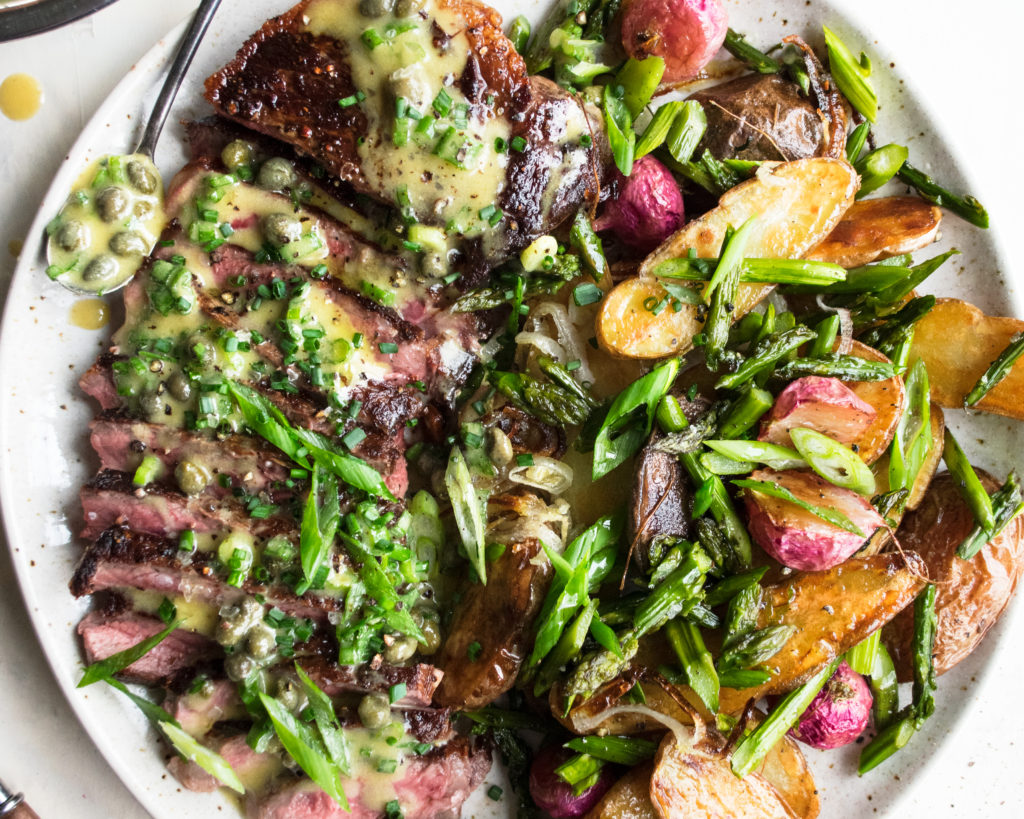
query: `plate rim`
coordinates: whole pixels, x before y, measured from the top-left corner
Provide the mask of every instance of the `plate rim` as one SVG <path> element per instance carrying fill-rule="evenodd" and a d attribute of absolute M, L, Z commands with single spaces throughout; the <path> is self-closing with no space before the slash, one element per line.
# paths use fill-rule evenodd
<path fill-rule="evenodd" d="M 40 614 L 39 599 L 24 556 L 15 537 L 15 515 L 4 500 L 12 497 L 10 468 L 5 462 L 0 469 L 0 512 L 14 570 L 33 629 L 57 683 L 80 724 L 121 781 L 146 810 L 157 816 L 163 803 L 156 792 L 137 776 L 117 747 L 106 724 L 101 724 L 91 704 L 76 694 L 74 684 L 66 677 L 57 635 L 52 635 Z M 124 110 L 124 96 L 131 94 L 142 100 L 159 84 L 174 46 L 189 21 L 187 17 L 154 44 L 123 78 L 112 88 L 61 162 L 33 220 L 28 236 L 40 236 L 48 220 L 45 205 L 67 188 L 97 142 L 93 135 Z M 903 82 L 908 99 L 934 123 L 934 133 L 940 137 L 953 162 L 953 172 L 984 200 L 985 191 L 976 188 L 972 163 L 957 161 L 964 153 L 952 121 L 913 77 L 895 70 L 894 76 Z M 7 317 L 14 308 L 14 291 L 30 274 L 36 257 L 24 253 L 15 268 L 0 322 L 0 417 L 9 416 L 8 368 L 3 366 L 14 346 Z M 840 19 L 834 27 L 842 33 L 855 32 L 879 63 L 887 63 L 892 52 L 865 32 L 870 30 L 852 0 L 830 0 L 819 20 L 831 15 Z M 1016 266 L 1002 232 L 1009 229 L 995 223 L 983 239 L 1006 281 L 999 285 L 1013 314 L 1024 315 L 1021 297 L 1011 285 Z M 1021 607 L 1012 600 L 998 628 L 1001 633 L 992 633 L 991 648 L 1003 648 L 1013 612 Z M 959 713 L 948 722 L 950 732 L 963 731 L 964 713 Z M 899 796 L 886 805 L 889 809 L 905 801 L 912 789 L 904 786 Z M 929 771 L 938 768 L 937 752 L 919 766 Z M 0 452 L 9 439 L 9 429 L 0 430 Z M 976 685 L 991 683 L 991 675 L 983 672 Z M 993 663 L 991 655 L 983 660 L 985 669 Z M 525 8 L 531 0 L 519 0 Z M 199 802 L 201 794 L 190 794 Z"/>

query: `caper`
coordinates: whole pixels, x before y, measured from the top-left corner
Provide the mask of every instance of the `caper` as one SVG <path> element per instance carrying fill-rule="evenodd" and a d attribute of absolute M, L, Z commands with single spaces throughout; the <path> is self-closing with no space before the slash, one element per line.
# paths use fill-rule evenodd
<path fill-rule="evenodd" d="M 418 642 L 415 638 L 408 637 L 396 638 L 390 645 L 385 646 L 383 653 L 385 661 L 393 665 L 399 665 L 407 661 L 417 652 Z"/>
<path fill-rule="evenodd" d="M 231 170 L 251 164 L 253 157 L 253 145 L 247 141 L 241 140 L 234 140 L 226 145 L 221 152 L 221 160 L 227 169 Z"/>
<path fill-rule="evenodd" d="M 497 427 L 491 428 L 491 437 L 490 458 L 495 465 L 501 467 L 511 462 L 514 456 L 514 451 L 513 446 L 509 437 L 504 431 Z"/>
<path fill-rule="evenodd" d="M 263 218 L 262 223 L 263 232 L 268 241 L 272 244 L 279 247 L 297 239 L 301 236 L 303 228 L 301 221 L 296 217 L 286 213 L 271 213 Z"/>
<path fill-rule="evenodd" d="M 394 5 L 395 0 L 360 0 L 359 6 L 359 10 L 362 16 L 370 18 L 377 18 L 389 13 Z"/>
<path fill-rule="evenodd" d="M 144 255 L 148 250 L 147 244 L 139 234 L 131 231 L 121 231 L 112 236 L 109 243 L 109 249 L 115 254 L 123 257 Z"/>
<path fill-rule="evenodd" d="M 92 259 L 86 267 L 82 275 L 85 281 L 95 283 L 101 283 L 110 279 L 116 276 L 119 270 L 119 264 L 113 257 L 107 254 L 101 254 Z"/>
<path fill-rule="evenodd" d="M 153 193 L 157 188 L 157 180 L 155 175 L 147 166 L 144 162 L 137 160 L 132 160 L 127 167 L 127 175 L 133 187 L 140 192 L 147 194 Z"/>
<path fill-rule="evenodd" d="M 423 75 L 422 67 L 414 65 L 391 72 L 388 78 L 388 84 L 390 92 L 395 99 L 402 98 L 408 101 L 411 106 L 418 108 L 428 103 L 433 97 L 431 88 Z"/>
<path fill-rule="evenodd" d="M 299 713 L 304 710 L 308 702 L 305 692 L 291 680 L 280 680 L 277 689 L 276 697 L 286 709 L 294 713 Z"/>
<path fill-rule="evenodd" d="M 257 179 L 259 185 L 264 188 L 276 191 L 283 191 L 295 184 L 297 177 L 292 163 L 286 159 L 278 157 L 274 157 L 267 160 L 261 165 Z"/>
<path fill-rule="evenodd" d="M 197 495 L 206 489 L 212 479 L 210 472 L 204 466 L 188 460 L 181 460 L 175 468 L 175 478 L 182 491 L 189 495 Z"/>
<path fill-rule="evenodd" d="M 271 656 L 276 650 L 276 630 L 265 623 L 259 622 L 250 631 L 247 640 L 247 649 L 251 655 L 259 659 L 265 659 Z"/>
<path fill-rule="evenodd" d="M 391 709 L 388 696 L 384 693 L 374 692 L 364 696 L 358 705 L 358 716 L 363 726 L 369 729 L 376 729 L 383 728 L 391 722 Z"/>
<path fill-rule="evenodd" d="M 440 278 L 448 273 L 448 265 L 443 255 L 433 252 L 428 252 L 423 254 L 421 261 L 421 270 L 423 274 L 431 278 Z"/>
<path fill-rule="evenodd" d="M 426 0 L 396 0 L 394 13 L 398 17 L 407 17 L 420 11 L 426 5 Z"/>
<path fill-rule="evenodd" d="M 122 187 L 110 186 L 101 191 L 97 196 L 95 201 L 97 213 L 104 222 L 113 222 L 127 217 L 130 212 L 130 199 Z"/>
<path fill-rule="evenodd" d="M 152 215 L 153 211 L 153 205 L 148 201 L 144 199 L 139 199 L 135 204 L 133 208 L 133 214 L 140 219 L 146 219 Z"/>
<path fill-rule="evenodd" d="M 165 403 L 162 397 L 155 392 L 146 392 L 139 396 L 138 402 L 141 413 L 152 420 L 158 418 L 164 414 Z"/>
<path fill-rule="evenodd" d="M 257 661 L 249 655 L 244 653 L 239 652 L 230 655 L 225 659 L 224 664 L 225 671 L 230 679 L 237 681 L 243 680 L 257 668 Z"/>
<path fill-rule="evenodd" d="M 262 607 L 254 598 L 246 597 L 239 604 L 222 607 L 219 612 L 220 620 L 216 632 L 216 639 L 222 645 L 227 647 L 239 645 L 253 627 L 262 620 Z"/>
<path fill-rule="evenodd" d="M 422 654 L 429 655 L 434 653 L 439 649 L 441 642 L 440 618 L 436 609 L 426 606 L 419 606 L 413 609 L 412 615 L 414 620 L 419 627 L 424 637 L 424 642 L 419 644 L 419 650 Z"/>
<path fill-rule="evenodd" d="M 55 236 L 55 242 L 60 249 L 69 252 L 77 251 L 85 248 L 89 242 L 89 231 L 87 226 L 78 220 L 72 220 L 62 224 Z"/>
<path fill-rule="evenodd" d="M 184 372 L 178 370 L 171 375 L 167 381 L 167 387 L 172 396 L 179 401 L 184 402 L 189 400 L 193 393 L 193 387 L 191 381 Z"/>

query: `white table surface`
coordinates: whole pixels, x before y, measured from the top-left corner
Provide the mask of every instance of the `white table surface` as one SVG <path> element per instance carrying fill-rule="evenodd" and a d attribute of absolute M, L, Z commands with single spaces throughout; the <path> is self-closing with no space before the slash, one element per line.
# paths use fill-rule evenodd
<path fill-rule="evenodd" d="M 928 107 L 940 117 L 976 183 L 974 191 L 1010 239 L 1024 222 L 1020 189 L 1014 182 L 1024 125 L 1021 88 L 1013 79 L 1019 71 L 1019 45 L 1024 13 L 1014 0 L 857 0 L 857 8 L 878 22 L 872 30 L 899 58 L 898 71 L 917 79 Z M 8 241 L 22 239 L 51 176 L 81 128 L 116 83 L 159 37 L 190 12 L 196 0 L 122 0 L 93 17 L 54 32 L 0 46 L 0 79 L 20 71 L 40 79 L 46 96 L 40 114 L 25 122 L 13 122 L 0 115 L 0 300 L 5 292 L 15 261 L 7 250 Z M 0 533 L 0 780 L 26 793 L 42 819 L 73 816 L 82 819 L 132 819 L 147 815 L 90 743 L 55 684 L 27 616 Z M 953 748 L 944 748 L 941 763 L 925 769 L 926 783 L 906 806 L 912 816 L 1024 816 L 1024 711 L 1017 702 L 991 703 L 968 697 L 968 706 L 986 717 L 958 734 Z M 1000 671 L 1024 680 L 1024 660 L 1018 648 L 1015 659 L 1000 662 Z M 1016 633 L 1024 632 L 1024 618 L 1016 614 Z M 1017 275 L 1024 275 L 1023 259 L 1014 263 Z M 864 816 L 874 812 L 866 799 Z"/>

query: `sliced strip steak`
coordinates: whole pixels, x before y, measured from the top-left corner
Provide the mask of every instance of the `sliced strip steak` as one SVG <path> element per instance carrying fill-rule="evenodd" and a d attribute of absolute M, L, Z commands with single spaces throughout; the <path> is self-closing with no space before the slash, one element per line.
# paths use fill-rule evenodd
<path fill-rule="evenodd" d="M 176 629 L 151 651 L 117 675 L 125 680 L 150 685 L 163 685 L 179 672 L 222 654 L 221 647 L 205 636 L 182 629 Z M 96 611 L 88 613 L 80 623 L 77 630 L 83 641 L 87 662 L 92 663 L 127 649 L 160 632 L 166 627 L 162 620 L 132 611 L 111 614 Z"/>
<path fill-rule="evenodd" d="M 187 564 L 175 541 L 121 526 L 114 526 L 104 531 L 83 553 L 70 584 L 71 592 L 79 597 L 103 590 L 120 590 L 131 589 L 157 591 L 167 595 L 182 595 L 192 600 L 219 606 L 236 603 L 247 595 L 262 594 L 268 606 L 276 606 L 289 616 L 325 623 L 328 613 L 341 605 L 335 598 L 313 594 L 297 597 L 291 589 L 278 585 L 266 586 L 247 579 L 240 588 L 229 586 L 207 567 L 214 556 L 208 553 L 199 552 L 189 557 Z"/>
<path fill-rule="evenodd" d="M 476 787 L 482 783 L 491 767 L 491 751 L 485 746 L 465 737 L 457 737 L 445 745 L 425 755 L 407 758 L 394 776 L 392 783 L 405 819 L 453 819 L 460 815 L 462 805 Z M 286 786 L 266 797 L 249 798 L 246 806 L 248 819 L 380 819 L 383 805 L 367 805 L 372 797 L 372 789 L 358 778 L 342 780 L 351 811 L 346 811 L 307 779 Z"/>
<path fill-rule="evenodd" d="M 609 164 L 599 114 L 548 80 L 528 76 L 524 62 L 502 31 L 500 14 L 471 0 L 435 0 L 426 4 L 405 37 L 441 57 L 417 66 L 420 75 L 413 82 L 392 67 L 361 78 L 361 65 L 350 60 L 351 50 L 365 48 L 358 38 L 366 26 L 352 25 L 334 0 L 304 0 L 289 11 L 268 21 L 239 51 L 234 61 L 206 81 L 206 95 L 221 115 L 283 141 L 322 164 L 331 174 L 358 190 L 393 206 L 401 204 L 396 189 L 405 185 L 409 207 L 419 221 L 444 226 L 462 210 L 497 205 L 505 217 L 490 230 L 472 235 L 461 244 L 471 281 L 574 214 L 587 199 L 596 200 Z M 446 88 L 466 111 L 464 130 L 482 143 L 477 155 L 454 168 L 442 159 L 430 160 L 431 149 L 418 150 L 413 139 L 402 149 L 393 142 L 394 96 L 402 96 L 425 114 L 445 77 L 430 75 L 431 70 L 448 72 L 458 78 Z M 528 148 L 507 156 L 493 153 L 494 134 L 503 134 L 506 142 L 523 139 Z M 361 90 L 367 97 L 361 104 L 340 108 L 336 102 Z M 451 193 L 439 199 L 437 187 Z"/>
<path fill-rule="evenodd" d="M 142 487 L 134 486 L 132 474 L 111 470 L 102 470 L 81 489 L 80 496 L 86 525 L 80 535 L 85 539 L 93 539 L 112 526 L 125 525 L 137 531 L 160 536 L 171 536 L 190 529 L 198 533 L 225 533 L 231 531 L 246 531 L 259 538 L 268 538 L 276 534 L 297 535 L 294 519 L 281 513 L 265 518 L 250 518 L 241 503 L 233 498 L 219 498 L 211 494 L 189 496 L 165 482 L 154 482 Z"/>

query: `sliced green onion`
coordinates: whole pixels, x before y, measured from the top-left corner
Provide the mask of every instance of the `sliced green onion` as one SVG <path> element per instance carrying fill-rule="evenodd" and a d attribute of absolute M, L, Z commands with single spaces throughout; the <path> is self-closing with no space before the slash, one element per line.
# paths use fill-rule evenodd
<path fill-rule="evenodd" d="M 861 198 L 866 195 L 877 190 L 893 179 L 909 157 L 909 152 L 906 147 L 895 144 L 889 144 L 872 151 L 858 160 L 854 166 L 861 178 L 861 186 L 857 194 L 857 198 Z"/>
<path fill-rule="evenodd" d="M 794 428 L 789 433 L 796 449 L 812 469 L 823 478 L 836 486 L 871 496 L 875 491 L 875 479 L 871 470 L 858 454 L 847 447 L 821 433 L 811 429 Z"/>
<path fill-rule="evenodd" d="M 454 514 L 462 542 L 482 584 L 486 584 L 485 534 L 486 528 L 486 492 L 478 491 L 474 485 L 466 460 L 458 446 L 452 448 L 445 474 L 445 484 L 451 500 Z"/>
<path fill-rule="evenodd" d="M 872 123 L 877 122 L 878 96 L 869 80 L 871 74 L 871 63 L 866 54 L 861 53 L 859 61 L 837 35 L 827 27 L 823 27 L 829 58 L 829 66 L 839 90 L 856 110 Z"/>
<path fill-rule="evenodd" d="M 733 480 L 733 485 L 739 488 L 749 489 L 761 494 L 790 502 L 833 525 L 846 531 L 867 538 L 866 534 L 861 530 L 844 514 L 834 509 L 810 504 L 797 498 L 793 493 L 781 486 L 766 481 L 746 480 Z"/>
<path fill-rule="evenodd" d="M 193 762 L 224 785 L 241 794 L 245 794 L 245 787 L 231 766 L 220 754 L 201 744 L 193 737 L 177 726 L 169 722 L 164 721 L 157 724 L 177 751 L 187 760 Z"/>
<path fill-rule="evenodd" d="M 947 427 L 945 431 L 945 443 L 942 458 L 954 480 L 954 484 L 960 494 L 971 509 L 978 526 L 991 533 L 995 526 L 995 519 L 992 501 L 951 430 Z"/>
<path fill-rule="evenodd" d="M 649 103 L 663 76 L 665 69 L 665 60 L 659 56 L 651 56 L 641 60 L 630 57 L 615 76 L 614 82 L 624 89 L 622 98 L 632 118 L 635 119 Z"/>
<path fill-rule="evenodd" d="M 797 722 L 803 713 L 838 668 L 840 660 L 837 658 L 823 668 L 803 685 L 786 695 L 776 706 L 771 713 L 753 732 L 742 739 L 736 747 L 731 758 L 731 767 L 736 776 L 743 777 L 759 766 L 769 752 Z"/>
<path fill-rule="evenodd" d="M 731 459 L 763 464 L 774 470 L 798 469 L 807 467 L 807 463 L 797 451 L 775 444 L 757 441 L 729 440 L 706 440 L 702 443 L 711 449 Z"/>

